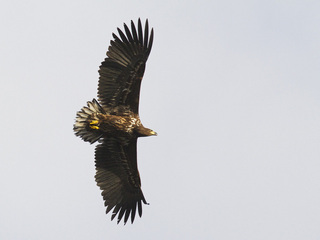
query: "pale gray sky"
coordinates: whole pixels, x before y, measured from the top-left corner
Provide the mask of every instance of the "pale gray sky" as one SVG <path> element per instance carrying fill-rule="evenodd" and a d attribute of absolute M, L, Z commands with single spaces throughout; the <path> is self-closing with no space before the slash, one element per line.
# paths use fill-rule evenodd
<path fill-rule="evenodd" d="M 320 1 L 234 1 L 120 1 L 60 1 L 19 1 L 13 0 L 0 3 L 0 65 L 1 134 L 0 203 L 0 239 L 43 239 L 47 240 L 66 239 L 151 239 L 290 240 L 320 239 L 320 61 Z M 96 95 L 99 67 L 114 32 L 132 19 L 136 22 L 138 17 L 147 18 L 155 33 L 153 48 L 149 58 L 141 92 L 140 113 L 144 125 L 158 131 L 158 136 L 140 139 L 138 145 L 138 161 L 144 194 L 150 206 L 144 205 L 142 218 L 136 218 L 135 223 L 124 226 L 110 221 L 110 214 L 106 215 L 99 189 L 94 180 L 94 146 L 84 142 L 73 135 L 72 127 L 76 112 Z"/>

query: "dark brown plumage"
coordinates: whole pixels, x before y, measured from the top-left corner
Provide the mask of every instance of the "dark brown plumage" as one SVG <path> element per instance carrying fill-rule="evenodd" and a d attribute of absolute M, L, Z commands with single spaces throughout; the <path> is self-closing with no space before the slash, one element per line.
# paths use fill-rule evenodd
<path fill-rule="evenodd" d="M 95 151 L 96 169 L 96 174 L 95 178 L 98 185 L 102 191 L 102 195 L 105 202 L 106 214 L 113 209 L 111 218 L 112 220 L 118 215 L 117 220 L 118 224 L 124 216 L 124 223 L 126 223 L 130 216 L 133 223 L 137 208 L 140 217 L 142 214 L 142 203 L 147 203 L 141 190 L 141 183 L 137 165 L 137 137 L 157 135 L 154 131 L 143 126 L 138 115 L 140 86 L 145 69 L 145 65 L 151 50 L 153 41 L 153 28 L 149 36 L 148 20 L 146 21 L 144 31 L 139 18 L 137 29 L 131 20 L 131 31 L 125 23 L 124 26 L 125 33 L 118 28 L 119 37 L 114 34 L 107 53 L 107 57 L 102 63 L 99 71 L 98 98 L 99 102 L 94 99 L 90 102 L 77 113 L 76 121 L 74 127 L 75 134 L 80 137 L 85 141 L 92 143 L 99 141 Z"/>

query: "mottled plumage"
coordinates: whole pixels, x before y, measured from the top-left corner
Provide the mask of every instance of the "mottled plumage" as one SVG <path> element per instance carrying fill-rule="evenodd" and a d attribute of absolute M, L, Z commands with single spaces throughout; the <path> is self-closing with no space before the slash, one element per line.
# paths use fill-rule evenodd
<path fill-rule="evenodd" d="M 106 214 L 113 209 L 111 218 L 112 220 L 118 215 L 117 220 L 118 224 L 124 216 L 124 223 L 126 223 L 130 216 L 133 223 L 137 209 L 140 217 L 142 214 L 142 203 L 147 203 L 141 190 L 141 183 L 137 165 L 137 137 L 156 135 L 154 131 L 143 126 L 138 115 L 139 103 L 140 85 L 144 72 L 146 62 L 150 53 L 153 41 L 153 28 L 149 36 L 148 20 L 146 21 L 144 31 L 139 18 L 137 28 L 131 20 L 131 32 L 128 26 L 124 24 L 125 33 L 118 28 L 119 37 L 114 34 L 107 53 L 107 58 L 102 62 L 99 72 L 100 75 L 98 87 L 98 101 L 94 99 L 90 102 L 77 113 L 76 121 L 74 127 L 75 134 L 84 140 L 93 143 L 97 141 L 100 143 L 95 149 L 96 173 L 95 180 L 102 191 L 102 195 L 105 202 Z"/>

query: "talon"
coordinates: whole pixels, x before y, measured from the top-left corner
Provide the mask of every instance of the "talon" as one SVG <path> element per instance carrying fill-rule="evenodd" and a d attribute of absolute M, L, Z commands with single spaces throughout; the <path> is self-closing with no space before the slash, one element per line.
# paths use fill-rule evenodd
<path fill-rule="evenodd" d="M 96 129 L 96 130 L 100 128 L 97 126 L 99 123 L 99 121 L 97 120 L 91 120 L 93 121 L 89 122 L 89 127 L 92 129 Z"/>
<path fill-rule="evenodd" d="M 89 124 L 91 125 L 98 124 L 100 122 L 97 120 L 92 120 Z"/>

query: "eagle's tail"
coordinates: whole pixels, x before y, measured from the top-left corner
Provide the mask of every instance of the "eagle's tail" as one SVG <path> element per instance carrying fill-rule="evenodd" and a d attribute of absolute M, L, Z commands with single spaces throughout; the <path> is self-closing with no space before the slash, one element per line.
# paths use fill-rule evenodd
<path fill-rule="evenodd" d="M 76 121 L 73 128 L 74 131 L 76 136 L 78 136 L 84 140 L 90 142 L 91 144 L 97 141 L 102 136 L 102 132 L 94 125 L 93 126 L 94 123 L 100 121 L 96 114 L 100 113 L 104 114 L 105 112 L 103 108 L 100 105 L 94 98 L 91 103 L 89 100 L 86 107 L 85 105 L 81 110 L 77 112 Z"/>

